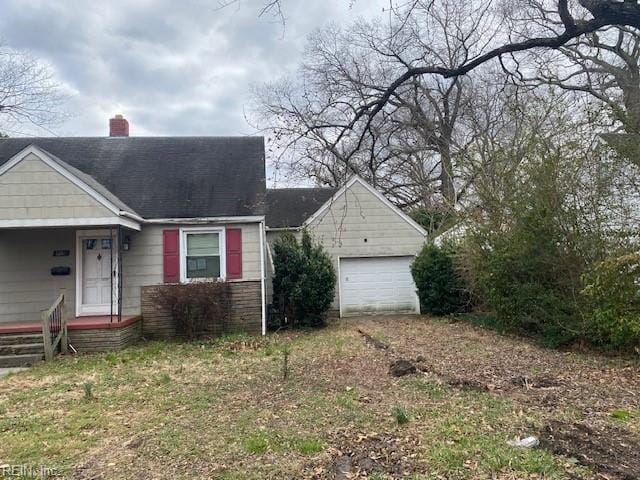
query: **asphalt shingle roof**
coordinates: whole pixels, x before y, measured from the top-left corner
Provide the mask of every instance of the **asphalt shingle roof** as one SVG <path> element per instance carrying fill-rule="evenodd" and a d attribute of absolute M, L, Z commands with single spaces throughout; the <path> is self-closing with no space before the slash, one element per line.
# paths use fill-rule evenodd
<path fill-rule="evenodd" d="M 44 138 L 9 138 L 0 140 L 0 166 L 17 153 L 32 143 L 89 176 L 144 218 L 177 218 L 259 215 L 265 215 L 265 172 L 264 141 L 262 137 L 82 137 Z"/>
<path fill-rule="evenodd" d="M 280 189 L 268 189 L 266 196 L 267 202 L 266 225 L 270 228 L 274 228 L 299 227 L 314 213 L 333 196 L 336 191 L 334 188 L 284 188 Z"/>

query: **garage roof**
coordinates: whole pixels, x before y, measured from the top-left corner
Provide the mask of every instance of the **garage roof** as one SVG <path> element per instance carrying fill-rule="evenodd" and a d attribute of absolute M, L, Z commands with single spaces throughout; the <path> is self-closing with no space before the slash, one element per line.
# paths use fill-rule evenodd
<path fill-rule="evenodd" d="M 333 188 L 281 188 L 277 189 L 267 189 L 266 197 L 267 201 L 266 226 L 270 228 L 294 228 L 302 226 L 305 221 L 333 196 L 337 190 Z"/>

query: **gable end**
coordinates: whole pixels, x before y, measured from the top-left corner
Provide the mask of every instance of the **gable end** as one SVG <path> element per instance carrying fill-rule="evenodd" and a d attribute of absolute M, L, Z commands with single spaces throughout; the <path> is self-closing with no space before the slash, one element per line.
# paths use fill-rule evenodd
<path fill-rule="evenodd" d="M 384 206 L 384 208 L 388 209 L 408 224 L 424 237 L 427 237 L 427 232 L 416 222 L 394 205 L 380 192 L 359 176 L 355 175 L 313 214 L 304 222 L 303 227 L 307 227 L 316 222 L 319 222 L 329 210 L 334 203 L 342 196 L 346 194 L 355 184 L 359 184 L 380 201 Z"/>

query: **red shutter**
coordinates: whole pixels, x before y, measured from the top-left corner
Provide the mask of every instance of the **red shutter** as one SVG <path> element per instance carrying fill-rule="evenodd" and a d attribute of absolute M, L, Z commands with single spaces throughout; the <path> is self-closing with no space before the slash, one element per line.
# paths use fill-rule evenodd
<path fill-rule="evenodd" d="M 242 230 L 238 228 L 226 228 L 226 263 L 227 279 L 238 279 L 242 278 Z"/>
<path fill-rule="evenodd" d="M 180 261 L 179 234 L 179 229 L 163 230 L 163 236 L 164 280 L 165 283 L 179 283 L 180 279 L 179 265 Z"/>

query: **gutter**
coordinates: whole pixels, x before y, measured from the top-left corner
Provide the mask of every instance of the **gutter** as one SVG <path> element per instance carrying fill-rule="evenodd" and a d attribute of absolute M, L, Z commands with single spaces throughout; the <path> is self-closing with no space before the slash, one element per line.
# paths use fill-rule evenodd
<path fill-rule="evenodd" d="M 260 216 L 242 216 L 220 217 L 207 217 L 173 218 L 142 219 L 143 223 L 154 224 L 194 224 L 217 223 L 264 223 L 265 217 L 264 215 Z"/>
<path fill-rule="evenodd" d="M 121 216 L 132 219 L 141 223 L 144 223 L 145 221 L 143 218 L 138 215 L 134 213 L 129 212 L 120 210 L 118 213 L 119 216 Z"/>
<path fill-rule="evenodd" d="M 266 231 L 272 232 L 291 231 L 299 231 L 304 227 L 299 226 L 297 227 L 266 227 Z"/>
<path fill-rule="evenodd" d="M 261 279 L 261 300 L 262 328 L 262 336 L 266 335 L 267 322 L 266 315 L 266 296 L 265 273 L 265 225 L 264 220 L 260 222 L 260 257 Z"/>

